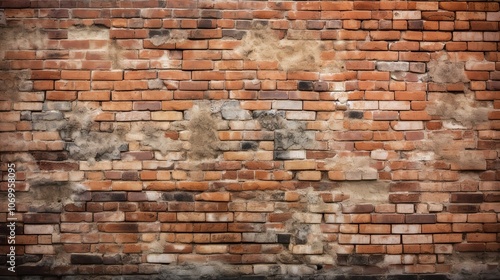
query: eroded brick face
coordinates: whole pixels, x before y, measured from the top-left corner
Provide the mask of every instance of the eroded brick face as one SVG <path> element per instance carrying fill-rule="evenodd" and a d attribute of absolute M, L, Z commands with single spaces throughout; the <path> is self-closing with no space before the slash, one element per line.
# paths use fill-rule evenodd
<path fill-rule="evenodd" d="M 496 1 L 196 1 L 192 0 L 69 1 L 0 0 L 0 112 L 1 191 L 5 194 L 9 187 L 8 163 L 16 165 L 16 209 L 10 216 L 6 195 L 1 195 L 0 266 L 2 276 L 137 277 L 231 279 L 285 279 L 296 277 L 339 279 L 351 276 L 361 279 L 465 279 L 473 275 L 483 279 L 500 278 L 498 258 L 500 234 L 500 131 L 500 7 Z M 8 271 L 9 236 L 15 233 L 16 272 Z M 11 231 L 8 218 L 16 218 L 16 227 Z"/>

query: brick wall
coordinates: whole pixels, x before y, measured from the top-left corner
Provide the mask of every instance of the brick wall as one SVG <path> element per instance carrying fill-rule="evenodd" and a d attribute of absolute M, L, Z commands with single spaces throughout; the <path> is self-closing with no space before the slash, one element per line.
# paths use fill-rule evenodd
<path fill-rule="evenodd" d="M 500 109 L 499 2 L 489 1 L 226 1 L 2 0 L 0 23 L 0 127 L 2 171 L 0 221 L 1 275 L 69 276 L 65 279 L 95 279 L 97 274 L 127 278 L 175 277 L 217 279 L 303 277 L 309 279 L 347 279 L 427 279 L 449 279 L 493 279 L 499 277 L 500 205 Z M 8 163 L 16 164 L 16 209 L 11 217 L 7 204 Z M 16 217 L 16 274 L 7 270 L 10 232 L 5 222 Z"/>

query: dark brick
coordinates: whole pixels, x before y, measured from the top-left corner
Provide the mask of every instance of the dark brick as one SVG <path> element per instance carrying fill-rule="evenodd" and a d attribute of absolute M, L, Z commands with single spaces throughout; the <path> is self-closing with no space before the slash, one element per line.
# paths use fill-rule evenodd
<path fill-rule="evenodd" d="M 348 265 L 348 261 L 349 255 L 344 255 L 338 254 L 337 257 L 337 261 L 338 265 L 343 266 L 344 266 Z"/>
<path fill-rule="evenodd" d="M 374 211 L 375 207 L 371 204 L 361 204 L 357 205 L 342 205 L 342 212 L 345 213 L 370 213 Z"/>
<path fill-rule="evenodd" d="M 483 202 L 483 194 L 481 193 L 453 193 L 451 196 L 451 200 L 449 200 L 453 203 L 479 203 Z"/>
<path fill-rule="evenodd" d="M 288 99 L 288 93 L 285 91 L 263 91 L 259 93 L 259 98 L 262 99 Z"/>
<path fill-rule="evenodd" d="M 298 90 L 305 91 L 313 91 L 314 88 L 313 83 L 314 82 L 308 81 L 299 81 L 298 86 Z"/>
<path fill-rule="evenodd" d="M 237 20 L 235 25 L 236 29 L 241 29 L 248 30 L 252 28 L 252 21 L 250 20 Z"/>
<path fill-rule="evenodd" d="M 170 31 L 166 29 L 156 30 L 158 29 L 152 29 L 150 30 L 149 31 L 149 37 L 151 38 L 155 36 L 168 36 L 170 35 Z"/>
<path fill-rule="evenodd" d="M 500 232 L 500 223 L 497 223 L 493 224 L 484 224 L 483 227 L 484 232 Z"/>
<path fill-rule="evenodd" d="M 447 208 L 448 212 L 455 213 L 475 213 L 479 211 L 479 205 L 460 204 L 455 204 L 453 205 L 448 205 Z"/>
<path fill-rule="evenodd" d="M 91 199 L 91 192 L 86 191 L 81 193 L 75 194 L 72 197 L 72 199 L 75 201 L 90 201 Z"/>
<path fill-rule="evenodd" d="M 138 207 L 136 203 L 128 202 L 121 202 L 123 203 L 118 203 L 118 208 L 120 211 L 127 212 L 132 212 L 136 211 Z M 117 210 L 112 210 L 115 211 Z"/>
<path fill-rule="evenodd" d="M 128 201 L 147 201 L 147 194 L 142 192 L 129 192 L 128 195 Z"/>
<path fill-rule="evenodd" d="M 500 194 L 498 193 L 489 193 L 485 194 L 484 202 L 485 201 L 486 202 L 496 202 L 500 201 Z"/>
<path fill-rule="evenodd" d="M 32 152 L 31 154 L 35 160 L 39 160 L 56 161 L 60 161 L 67 160 L 68 158 L 68 153 L 66 152 L 59 152 L 56 151 L 52 152 Z"/>
<path fill-rule="evenodd" d="M 195 209 L 195 203 L 191 202 L 169 202 L 168 205 L 168 211 L 183 211 L 181 212 L 190 211 L 194 211 Z"/>
<path fill-rule="evenodd" d="M 409 20 L 408 23 L 408 29 L 411 30 L 422 30 L 424 29 L 424 25 L 422 20 Z"/>
<path fill-rule="evenodd" d="M 222 32 L 223 37 L 227 37 L 232 38 L 239 40 L 240 40 L 246 35 L 246 31 L 230 30 L 223 30 L 223 34 Z"/>
<path fill-rule="evenodd" d="M 448 20 L 451 21 L 455 19 L 455 13 L 453 12 L 422 12 L 422 18 L 423 20 L 436 21 L 444 21 Z"/>
<path fill-rule="evenodd" d="M 30 0 L 5 0 L 0 2 L 0 8 L 29 8 L 30 6 Z"/>
<path fill-rule="evenodd" d="M 91 202 L 87 202 L 86 208 L 88 212 L 99 212 L 103 211 L 103 203 Z"/>
<path fill-rule="evenodd" d="M 79 169 L 79 164 L 77 163 L 63 162 L 41 161 L 39 165 L 40 170 L 59 170 L 70 171 L 74 171 Z"/>
<path fill-rule="evenodd" d="M 168 208 L 168 203 L 164 202 L 144 202 L 139 204 L 139 209 L 142 211 L 156 211 L 154 212 L 166 211 Z"/>
<path fill-rule="evenodd" d="M 71 203 L 64 205 L 64 210 L 70 212 L 82 212 L 86 210 L 86 206 L 85 203 L 81 202 L 76 202 L 78 203 Z"/>
<path fill-rule="evenodd" d="M 370 263 L 370 257 L 369 255 L 353 254 L 348 256 L 348 264 L 353 265 L 363 265 L 363 266 L 371 264 Z"/>
<path fill-rule="evenodd" d="M 60 221 L 60 214 L 44 213 L 35 213 L 33 214 L 25 214 L 23 215 L 23 219 L 24 223 L 35 224 L 44 224 L 59 223 Z"/>
<path fill-rule="evenodd" d="M 420 194 L 403 194 L 399 193 L 397 194 L 390 194 L 389 197 L 389 201 L 392 203 L 409 203 L 420 202 Z"/>
<path fill-rule="evenodd" d="M 134 233 L 138 232 L 138 224 L 134 223 L 108 223 L 106 224 L 98 224 L 98 230 L 103 232 L 124 233 Z"/>
<path fill-rule="evenodd" d="M 24 266 L 16 266 L 16 274 L 19 275 L 34 275 L 38 276 L 53 275 L 51 267 L 47 266 L 34 266 L 32 265 L 26 266 L 22 265 Z M 12 278 L 6 278 L 9 279 L 20 279 L 18 278 L 13 278 L 10 276 Z"/>
<path fill-rule="evenodd" d="M 168 201 L 185 201 L 190 202 L 194 201 L 194 196 L 192 193 L 184 192 L 173 192 L 175 193 L 170 192 L 168 193 L 163 193 L 162 198 L 163 196 L 163 200 Z"/>
<path fill-rule="evenodd" d="M 102 264 L 103 262 L 103 260 L 102 255 L 92 254 L 72 254 L 70 259 L 72 264 Z"/>
<path fill-rule="evenodd" d="M 291 234 L 279 234 L 277 235 L 278 243 L 283 244 L 290 244 L 291 236 Z"/>
<path fill-rule="evenodd" d="M 121 255 L 117 254 L 113 255 L 104 255 L 102 259 L 104 265 L 105 264 L 112 265 L 120 264 L 124 263 L 122 261 Z"/>
<path fill-rule="evenodd" d="M 127 181 L 137 181 L 139 179 L 138 172 L 134 171 L 127 171 L 122 173 L 121 179 Z"/>
<path fill-rule="evenodd" d="M 247 142 L 242 142 L 241 145 L 241 149 L 244 150 L 254 150 L 258 148 L 258 146 L 257 142 L 251 142 L 245 141 Z"/>
<path fill-rule="evenodd" d="M 126 201 L 127 199 L 127 193 L 125 192 L 108 192 L 104 193 L 98 192 L 100 193 L 93 193 L 92 196 L 92 201 Z"/>
<path fill-rule="evenodd" d="M 347 111 L 348 118 L 355 119 L 362 119 L 364 115 L 364 113 L 360 111 L 349 111 L 348 113 Z"/>
<path fill-rule="evenodd" d="M 455 244 L 455 250 L 459 252 L 482 252 L 486 250 L 486 245 L 483 243 L 465 243 L 461 244 Z"/>
<path fill-rule="evenodd" d="M 420 187 L 420 183 L 416 182 L 396 182 L 390 184 L 390 191 L 393 192 L 404 192 L 415 191 L 419 191 Z"/>
<path fill-rule="evenodd" d="M 378 255 L 372 254 L 374 255 L 369 255 L 368 262 L 369 265 L 375 265 L 380 263 L 384 261 L 385 257 L 384 255 Z"/>
<path fill-rule="evenodd" d="M 405 215 L 401 214 L 373 214 L 371 215 L 372 221 L 372 223 L 404 223 L 405 221 Z"/>
<path fill-rule="evenodd" d="M 216 20 L 206 19 L 202 19 L 198 21 L 197 26 L 198 28 L 205 29 L 212 29 L 216 28 Z"/>
<path fill-rule="evenodd" d="M 487 90 L 500 90 L 500 81 L 487 81 Z"/>
<path fill-rule="evenodd" d="M 313 83 L 314 91 L 320 92 L 324 92 L 329 90 L 329 87 L 327 82 L 315 82 Z"/>
<path fill-rule="evenodd" d="M 406 215 L 406 223 L 416 224 L 431 223 L 436 223 L 436 215 L 434 214 L 408 214 L 410 215 Z"/>
<path fill-rule="evenodd" d="M 201 18 L 212 18 L 217 19 L 222 18 L 222 12 L 218 10 L 202 10 L 201 13 Z"/>

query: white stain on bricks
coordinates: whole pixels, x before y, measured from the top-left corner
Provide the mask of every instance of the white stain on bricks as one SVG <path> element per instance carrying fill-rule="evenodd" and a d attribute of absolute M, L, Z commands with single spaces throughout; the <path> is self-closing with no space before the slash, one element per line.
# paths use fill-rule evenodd
<path fill-rule="evenodd" d="M 342 61 L 321 61 L 321 54 L 324 49 L 324 43 L 317 40 L 301 40 L 303 39 L 292 40 L 287 38 L 279 39 L 279 32 L 262 26 L 255 26 L 254 29 L 248 31 L 245 37 L 243 37 L 241 46 L 235 50 L 251 60 L 266 61 L 277 61 L 281 69 L 288 71 L 308 70 L 315 71 L 340 72 L 344 70 Z"/>

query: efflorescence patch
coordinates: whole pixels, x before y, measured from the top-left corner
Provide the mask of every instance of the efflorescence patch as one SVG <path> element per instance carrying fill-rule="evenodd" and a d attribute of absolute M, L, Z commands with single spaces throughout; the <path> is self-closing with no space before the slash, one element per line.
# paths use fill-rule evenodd
<path fill-rule="evenodd" d="M 58 129 L 62 139 L 68 141 L 66 148 L 68 150 L 70 158 L 76 160 L 80 160 L 92 162 L 103 160 L 120 159 L 120 153 L 128 150 L 128 144 L 125 140 L 126 131 L 122 129 L 118 128 L 110 132 L 103 132 L 96 130 L 95 125 L 94 118 L 100 113 L 100 109 L 89 109 L 83 105 L 76 105 L 72 112 L 66 113 L 66 117 L 62 122 Z"/>
<path fill-rule="evenodd" d="M 322 61 L 321 54 L 324 49 L 324 42 L 315 40 L 292 40 L 285 38 L 279 38 L 279 32 L 261 25 L 255 25 L 253 29 L 249 30 L 242 40 L 242 44 L 236 51 L 240 53 L 248 59 L 258 61 L 278 61 L 280 69 L 287 71 L 298 71 L 302 70 L 309 71 L 324 71 L 332 73 L 344 71 L 343 63 L 339 61 Z"/>

